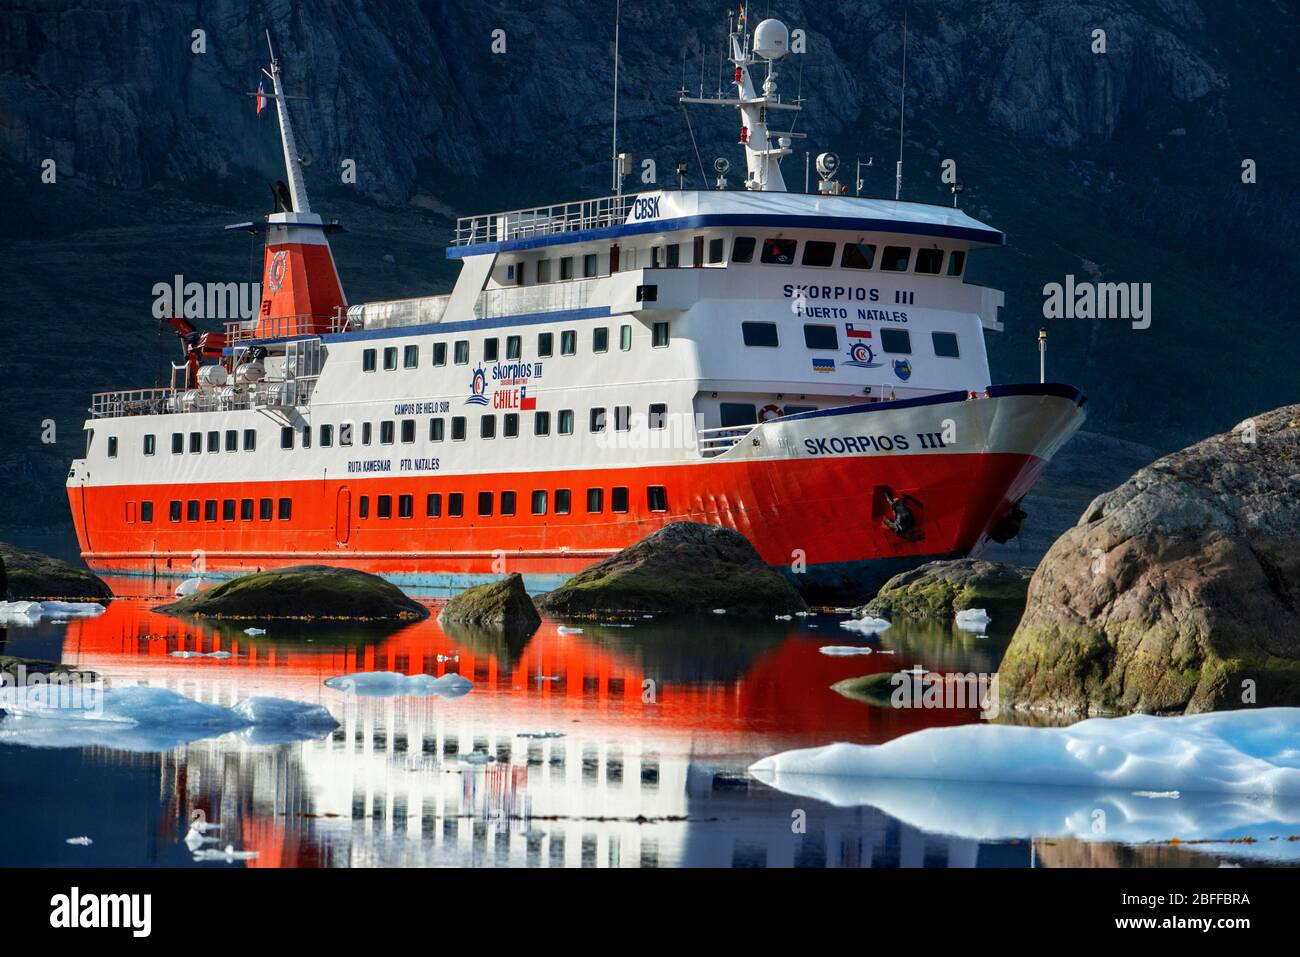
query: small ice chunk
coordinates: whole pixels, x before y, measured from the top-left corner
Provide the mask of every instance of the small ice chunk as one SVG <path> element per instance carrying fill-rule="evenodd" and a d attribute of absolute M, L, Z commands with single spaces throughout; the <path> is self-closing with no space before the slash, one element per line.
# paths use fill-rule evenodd
<path fill-rule="evenodd" d="M 104 613 L 105 606 L 95 602 L 72 602 L 46 601 L 40 603 L 43 617 L 59 619 L 70 618 L 95 617 Z"/>
<path fill-rule="evenodd" d="M 87 836 L 75 836 L 67 839 L 65 843 L 76 846 L 89 846 L 93 844 L 92 839 Z"/>
<path fill-rule="evenodd" d="M 565 733 L 553 731 L 518 731 L 515 736 L 532 739 L 550 739 L 563 737 Z"/>
<path fill-rule="evenodd" d="M 774 620 L 783 620 L 788 621 L 792 620 L 793 616 L 788 614 L 784 615 L 779 614 L 774 616 Z"/>
<path fill-rule="evenodd" d="M 394 672 L 363 672 L 325 679 L 325 686 L 334 690 L 353 693 L 362 697 L 396 697 L 401 696 L 459 698 L 472 691 L 472 683 L 459 674 L 450 673 L 438 678 L 427 674 L 407 675 Z"/>
<path fill-rule="evenodd" d="M 869 655 L 873 653 L 873 649 L 866 646 L 823 646 L 819 650 L 823 655 L 838 656 Z"/>
<path fill-rule="evenodd" d="M 43 619 L 49 619 L 53 621 L 65 621 L 72 618 L 94 617 L 104 613 L 105 606 L 95 602 L 73 603 L 54 601 L 37 602 L 31 601 L 0 601 L 0 624 L 10 624 L 18 626 L 29 626 L 37 624 Z"/>
<path fill-rule="evenodd" d="M 494 756 L 485 752 L 475 751 L 459 755 L 459 760 L 463 763 L 478 765 L 482 765 L 494 762 L 495 760 Z"/>
<path fill-rule="evenodd" d="M 579 627 L 573 627 L 560 625 L 557 629 L 557 633 L 562 634 L 583 634 L 583 629 Z"/>
<path fill-rule="evenodd" d="M 194 852 L 194 861 L 199 862 L 207 861 L 228 862 L 244 861 L 256 859 L 260 853 L 256 851 L 237 851 L 228 843 L 223 850 L 213 849 L 202 849 Z"/>
<path fill-rule="evenodd" d="M 252 636 L 263 635 L 267 633 L 265 629 L 250 626 L 244 630 L 244 633 Z"/>
<path fill-rule="evenodd" d="M 237 703 L 231 710 L 250 723 L 258 726 L 297 729 L 329 732 L 338 727 L 338 722 L 326 708 L 320 705 L 269 696 L 252 696 Z"/>
<path fill-rule="evenodd" d="M 1176 790 L 1168 791 L 1156 791 L 1141 790 L 1132 792 L 1133 796 L 1154 799 L 1172 799 L 1176 800 L 1180 798 L 1180 792 Z"/>
<path fill-rule="evenodd" d="M 984 632 L 992 620 L 988 613 L 985 609 L 962 609 L 956 613 L 956 625 L 958 629 L 973 632 Z"/>
<path fill-rule="evenodd" d="M 711 611 L 715 614 L 720 615 L 726 615 L 726 608 L 716 608 Z"/>
<path fill-rule="evenodd" d="M 840 627 L 852 631 L 857 631 L 866 634 L 878 634 L 893 627 L 888 620 L 868 616 L 863 618 L 849 619 L 840 622 Z"/>

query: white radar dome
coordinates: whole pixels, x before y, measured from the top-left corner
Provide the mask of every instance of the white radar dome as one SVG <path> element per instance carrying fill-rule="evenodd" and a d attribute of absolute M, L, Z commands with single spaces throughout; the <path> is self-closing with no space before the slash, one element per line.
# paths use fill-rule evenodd
<path fill-rule="evenodd" d="M 765 19 L 756 26 L 753 37 L 754 51 L 759 57 L 768 60 L 778 60 L 789 52 L 789 31 L 784 23 L 775 19 Z"/>

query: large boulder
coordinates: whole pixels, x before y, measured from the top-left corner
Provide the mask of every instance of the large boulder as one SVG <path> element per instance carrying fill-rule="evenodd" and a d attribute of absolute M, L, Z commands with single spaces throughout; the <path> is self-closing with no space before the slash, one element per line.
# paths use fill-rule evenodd
<path fill-rule="evenodd" d="M 573 577 L 561 587 L 538 598 L 537 605 L 543 612 L 563 616 L 589 617 L 622 612 L 662 614 L 698 614 L 720 609 L 736 615 L 768 616 L 806 610 L 807 605 L 788 579 L 765 563 L 744 535 L 722 526 L 676 521 Z"/>
<path fill-rule="evenodd" d="M 91 572 L 43 554 L 6 543 L 0 543 L 0 599 L 4 599 L 6 578 L 9 600 L 64 599 L 92 600 L 112 597 L 112 592 L 106 584 Z"/>
<path fill-rule="evenodd" d="M 971 558 L 930 562 L 895 576 L 885 583 L 875 598 L 857 613 L 857 617 L 949 618 L 958 611 L 970 608 L 986 608 L 994 619 L 1017 619 L 1024 608 L 1029 582 L 1033 569 Z"/>
<path fill-rule="evenodd" d="M 490 632 L 524 632 L 531 634 L 541 623 L 540 615 L 525 588 L 522 575 L 514 573 L 501 580 L 469 588 L 450 600 L 439 613 L 438 620 L 441 625 L 459 625 L 472 630 L 486 630 Z"/>
<path fill-rule="evenodd" d="M 319 565 L 307 565 L 282 568 L 241 576 L 176 602 L 153 609 L 170 615 L 234 619 L 270 619 L 277 618 L 374 620 L 379 619 L 422 619 L 430 614 L 426 607 L 408 597 L 396 586 L 377 576 L 357 570 Z"/>
<path fill-rule="evenodd" d="M 1002 701 L 1015 707 L 1081 713 L 1187 713 L 1253 705 L 1300 705 L 1300 405 L 1270 411 L 1141 469 L 1121 486 L 1096 498 L 1075 525 L 1052 546 L 1030 582 L 1027 607 L 1000 668 Z"/>

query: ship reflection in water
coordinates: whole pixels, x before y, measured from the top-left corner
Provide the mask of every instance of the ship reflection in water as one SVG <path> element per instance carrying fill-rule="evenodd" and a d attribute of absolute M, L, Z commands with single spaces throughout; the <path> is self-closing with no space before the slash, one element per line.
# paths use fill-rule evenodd
<path fill-rule="evenodd" d="M 870 806 L 840 807 L 771 789 L 746 775 L 750 762 L 777 751 L 838 741 L 878 743 L 919 728 L 980 720 L 975 709 L 900 710 L 849 700 L 829 688 L 842 678 L 921 665 L 939 671 L 993 672 L 1009 635 L 952 634 L 945 625 L 896 626 L 878 646 L 896 653 L 842 658 L 820 654 L 821 645 L 858 643 L 832 616 L 744 624 L 719 620 L 684 626 L 637 619 L 627 627 L 586 624 L 574 634 L 549 621 L 524 643 L 443 629 L 433 620 L 386 629 L 333 623 L 258 622 L 269 634 L 249 637 L 241 625 L 182 622 L 147 610 L 159 599 L 125 598 L 99 618 L 9 631 L 3 653 L 62 661 L 99 672 L 114 685 L 147 684 L 227 707 L 253 694 L 324 704 L 341 725 L 323 740 L 264 745 L 241 733 L 196 740 L 162 753 L 83 748 L 28 747 L 0 734 L 0 865 L 656 867 L 660 866 L 801 866 L 822 867 L 1027 866 L 1034 862 L 1216 864 L 1214 853 L 1027 838 L 987 841 L 930 833 Z M 325 688 L 325 678 L 366 671 L 463 675 L 474 689 L 463 698 L 364 697 Z M 231 865 L 196 861 L 181 839 L 196 807 L 222 826 L 215 847 L 257 852 L 256 858 Z M 175 657 L 175 651 L 231 651 L 231 658 Z M 66 843 L 76 835 L 92 838 L 88 847 Z"/>

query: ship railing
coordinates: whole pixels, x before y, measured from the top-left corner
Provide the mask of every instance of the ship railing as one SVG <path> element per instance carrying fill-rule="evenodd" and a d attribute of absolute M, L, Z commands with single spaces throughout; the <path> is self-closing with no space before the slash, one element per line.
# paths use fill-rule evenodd
<path fill-rule="evenodd" d="M 624 194 L 459 218 L 452 245 L 462 246 L 608 227 L 625 224 L 637 194 Z"/>
<path fill-rule="evenodd" d="M 277 409 L 307 406 L 319 377 L 307 376 L 200 389 L 180 389 L 158 388 L 98 393 L 92 396 L 91 417 L 98 418 L 201 412 L 220 412 L 259 409 Z"/>
<path fill-rule="evenodd" d="M 754 429 L 756 425 L 737 426 L 701 429 L 697 430 L 697 446 L 702 456 L 711 457 L 719 455 L 738 444 Z"/>
<path fill-rule="evenodd" d="M 96 418 L 157 414 L 167 411 L 167 402 L 174 392 L 167 388 L 150 388 L 96 393 L 92 396 L 91 417 Z"/>
<path fill-rule="evenodd" d="M 534 314 L 584 308 L 589 304 L 598 278 L 587 278 L 532 286 L 513 287 L 485 290 L 479 295 L 475 305 L 475 317 L 482 319 Z"/>
<path fill-rule="evenodd" d="M 227 345 L 271 339 L 283 339 L 349 331 L 352 322 L 351 309 L 347 314 L 339 314 L 326 318 L 320 316 L 304 315 L 259 318 L 225 323 Z"/>

